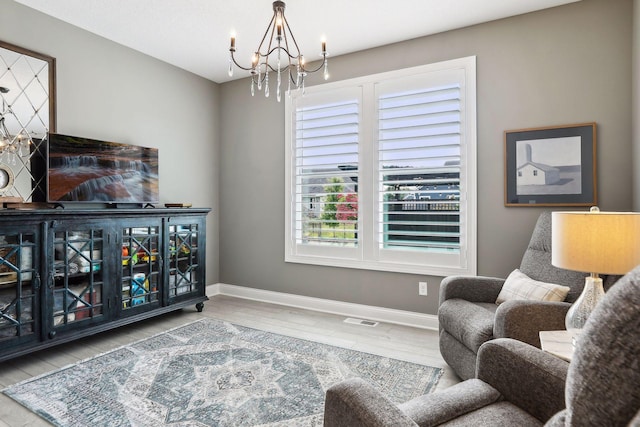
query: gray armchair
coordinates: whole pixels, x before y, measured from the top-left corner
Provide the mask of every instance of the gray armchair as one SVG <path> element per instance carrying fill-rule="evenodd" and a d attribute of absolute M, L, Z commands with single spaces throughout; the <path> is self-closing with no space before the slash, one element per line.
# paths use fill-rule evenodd
<path fill-rule="evenodd" d="M 474 377 L 478 350 L 483 343 L 496 338 L 513 338 L 540 348 L 538 331 L 565 329 L 564 320 L 568 307 L 578 298 L 584 287 L 586 273 L 572 271 L 556 268 L 551 265 L 551 212 L 543 212 L 538 219 L 528 246 L 523 256 L 519 269 L 531 279 L 567 286 L 571 288 L 564 302 L 545 302 L 521 300 L 507 301 L 498 306 L 495 302 L 506 279 L 478 276 L 474 277 L 460 276 L 451 276 L 442 280 L 440 288 L 438 316 L 440 333 L 439 345 L 442 357 L 461 379 L 469 379 Z M 607 277 L 603 276 L 604 286 L 606 290 L 619 278 L 615 276 Z"/>
<path fill-rule="evenodd" d="M 359 379 L 351 379 L 332 386 L 326 393 L 324 423 L 325 427 L 437 426 L 545 426 L 549 427 L 572 426 L 640 426 L 640 282 L 640 266 L 617 283 L 606 295 L 591 316 L 578 340 L 572 362 L 568 363 L 528 344 L 513 339 L 503 338 L 492 340 L 482 345 L 478 354 L 477 379 L 470 379 L 439 392 L 422 396 L 400 405 L 393 404 L 373 386 Z"/>

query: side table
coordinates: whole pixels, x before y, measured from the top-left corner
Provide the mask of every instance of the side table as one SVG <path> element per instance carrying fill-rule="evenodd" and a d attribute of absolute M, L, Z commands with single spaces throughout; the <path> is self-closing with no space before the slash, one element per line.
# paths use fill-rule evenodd
<path fill-rule="evenodd" d="M 554 330 L 556 331 L 540 331 L 539 333 L 542 350 L 554 355 L 566 361 L 571 362 L 574 350 L 574 340 L 579 334 L 580 331 Z"/>

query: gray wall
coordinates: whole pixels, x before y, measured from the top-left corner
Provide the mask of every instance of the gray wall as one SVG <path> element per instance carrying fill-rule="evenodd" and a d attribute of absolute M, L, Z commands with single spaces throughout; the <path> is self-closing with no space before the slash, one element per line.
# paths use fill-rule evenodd
<path fill-rule="evenodd" d="M 160 162 L 160 202 L 191 202 L 194 206 L 213 207 L 207 221 L 207 281 L 212 284 L 218 281 L 218 211 L 219 131 L 219 86 L 212 82 L 52 18 L 9 0 L 0 0 L 0 40 L 55 57 L 57 61 L 57 132 L 159 148 Z"/>
<path fill-rule="evenodd" d="M 503 130 L 596 121 L 598 125 L 598 187 L 600 208 L 607 210 L 631 210 L 632 190 L 628 184 L 632 178 L 631 139 L 631 74 L 632 0 L 585 0 L 573 4 L 330 59 L 332 81 L 477 54 L 478 120 L 478 229 L 479 274 L 504 277 L 518 265 L 536 219 L 543 208 L 504 208 L 503 203 Z M 225 283 L 275 291 L 434 314 L 437 309 L 437 296 L 440 278 L 428 277 L 429 297 L 417 297 L 417 282 L 426 278 L 413 275 L 284 263 L 284 105 L 263 97 L 251 98 L 247 79 L 221 84 L 220 200 L 220 281 Z"/>

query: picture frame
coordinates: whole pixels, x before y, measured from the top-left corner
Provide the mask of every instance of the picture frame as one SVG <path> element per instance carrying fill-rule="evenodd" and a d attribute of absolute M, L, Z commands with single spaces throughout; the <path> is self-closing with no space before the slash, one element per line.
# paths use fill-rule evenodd
<path fill-rule="evenodd" d="M 597 205 L 596 144 L 596 123 L 584 123 L 579 124 L 512 130 L 504 131 L 505 195 L 504 206 L 593 206 Z"/>

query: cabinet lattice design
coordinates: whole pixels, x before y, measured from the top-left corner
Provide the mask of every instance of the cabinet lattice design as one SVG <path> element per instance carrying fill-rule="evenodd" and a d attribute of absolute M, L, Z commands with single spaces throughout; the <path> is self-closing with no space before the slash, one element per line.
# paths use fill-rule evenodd
<path fill-rule="evenodd" d="M 23 341 L 30 338 L 34 338 L 37 331 L 36 324 L 38 317 L 38 299 L 39 277 L 34 258 L 39 238 L 37 233 L 15 231 L 0 235 L 0 347 L 5 346 L 4 342 L 17 339 Z"/>
<path fill-rule="evenodd" d="M 155 316 L 192 305 L 201 312 L 205 300 L 206 220 L 209 209 L 154 209 L 105 209 L 101 210 L 69 209 L 0 211 L 0 361 Z"/>
<path fill-rule="evenodd" d="M 103 279 L 104 262 L 102 258 L 103 250 L 104 231 L 100 229 L 83 229 L 76 229 L 55 231 L 53 241 L 53 283 L 52 295 L 53 317 L 53 326 L 56 327 L 87 319 L 96 318 L 104 316 L 102 297 L 104 284 Z"/>
<path fill-rule="evenodd" d="M 198 242 L 199 232 L 197 224 L 186 224 L 184 225 L 169 225 L 169 254 L 170 258 L 169 271 L 169 297 L 171 298 L 182 294 L 194 292 L 199 284 L 195 272 L 198 268 Z"/>
<path fill-rule="evenodd" d="M 157 302 L 161 299 L 159 284 L 161 259 L 160 250 L 160 226 L 128 227 L 123 229 L 122 248 L 122 287 L 121 291 L 122 303 L 122 308 L 126 310 L 141 305 Z"/>

